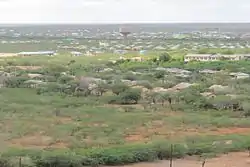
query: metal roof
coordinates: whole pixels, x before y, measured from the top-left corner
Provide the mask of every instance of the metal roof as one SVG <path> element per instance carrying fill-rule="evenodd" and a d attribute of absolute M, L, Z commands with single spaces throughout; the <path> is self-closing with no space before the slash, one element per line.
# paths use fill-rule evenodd
<path fill-rule="evenodd" d="M 21 52 L 17 54 L 19 55 L 44 55 L 55 54 L 55 52 L 53 51 L 39 51 L 35 52 Z"/>
<path fill-rule="evenodd" d="M 72 50 L 71 54 L 81 55 L 82 53 L 81 52 L 73 51 Z"/>

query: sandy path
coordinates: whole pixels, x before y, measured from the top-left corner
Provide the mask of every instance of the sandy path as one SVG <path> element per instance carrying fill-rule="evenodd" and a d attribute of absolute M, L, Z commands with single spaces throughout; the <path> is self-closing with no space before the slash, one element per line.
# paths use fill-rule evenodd
<path fill-rule="evenodd" d="M 248 153 L 247 152 L 244 152 L 240 153 L 232 153 L 218 157 L 219 158 L 208 159 L 205 165 L 205 167 L 250 167 L 250 157 L 248 157 Z M 175 160 L 173 163 L 173 167 L 200 167 L 202 166 L 200 161 L 196 160 L 193 158 L 189 158 L 187 159 L 179 160 Z M 142 163 L 130 165 L 123 166 L 126 167 L 169 167 L 169 161 L 158 161 L 160 162 L 148 163 Z"/>

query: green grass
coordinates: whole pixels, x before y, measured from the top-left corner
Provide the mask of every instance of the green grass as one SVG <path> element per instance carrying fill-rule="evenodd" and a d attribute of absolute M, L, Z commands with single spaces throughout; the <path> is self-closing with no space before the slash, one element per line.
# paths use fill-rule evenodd
<path fill-rule="evenodd" d="M 95 56 L 89 56 L 73 57 L 67 54 L 60 54 L 52 57 L 44 56 L 40 56 L 20 57 L 15 57 L 1 58 L 1 64 L 10 64 L 23 66 L 27 66 L 31 65 L 36 66 L 46 66 L 52 64 L 61 65 L 65 65 L 71 61 L 71 60 L 75 60 L 77 65 L 78 64 L 86 65 L 93 64 L 101 64 L 105 61 L 107 61 L 112 58 L 115 59 L 119 58 L 118 56 L 116 57 L 115 58 L 113 54 L 103 54 Z"/>
<path fill-rule="evenodd" d="M 88 148 L 95 146 L 108 146 L 134 142 L 146 142 L 143 137 L 144 136 L 157 140 L 172 138 L 176 139 L 185 137 L 185 135 L 195 136 L 198 134 L 188 130 L 191 129 L 196 129 L 196 131 L 206 134 L 213 134 L 214 129 L 218 128 L 241 127 L 250 127 L 249 118 L 232 118 L 229 113 L 219 117 L 215 114 L 197 113 L 184 113 L 180 112 L 176 113 L 167 109 L 156 112 L 146 112 L 135 108 L 132 112 L 125 112 L 120 109 L 122 108 L 105 107 L 103 103 L 98 101 L 98 97 L 87 98 L 67 97 L 61 97 L 57 95 L 49 96 L 36 95 L 34 90 L 26 89 L 1 89 L 0 103 L 1 107 L 0 117 L 3 125 L 0 129 L 1 133 L 6 134 L 8 139 L 17 139 L 24 140 L 28 136 L 37 136 L 41 132 L 43 136 L 48 136 L 52 137 L 54 141 L 61 139 L 71 148 L 77 147 Z M 136 138 L 131 141 L 126 140 L 126 137 L 133 134 L 138 135 L 138 141 Z M 169 135 L 173 132 L 177 130 L 176 137 Z M 60 111 L 59 117 L 54 114 L 56 110 Z M 32 143 L 25 146 L 33 147 Z M 8 142 L 9 146 L 12 147 L 11 142 Z M 41 143 L 41 148 L 46 146 Z M 147 129 L 151 129 L 151 132 L 147 132 Z"/>

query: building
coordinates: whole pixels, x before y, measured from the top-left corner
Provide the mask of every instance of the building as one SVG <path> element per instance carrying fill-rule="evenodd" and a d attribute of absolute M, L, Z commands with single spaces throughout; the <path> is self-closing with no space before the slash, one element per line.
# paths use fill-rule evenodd
<path fill-rule="evenodd" d="M 71 53 L 72 56 L 81 56 L 83 54 L 81 52 L 73 51 Z"/>
<path fill-rule="evenodd" d="M 239 73 L 230 73 L 229 75 L 233 77 L 235 79 L 244 79 L 249 78 L 249 74 L 245 73 L 237 72 Z"/>
<path fill-rule="evenodd" d="M 16 54 L 19 56 L 31 56 L 42 55 L 51 56 L 55 55 L 55 52 L 53 51 L 39 51 L 35 52 L 21 52 Z"/>
<path fill-rule="evenodd" d="M 185 62 L 194 61 L 215 61 L 226 60 L 237 61 L 245 59 L 249 57 L 249 55 L 237 54 L 233 55 L 229 55 L 213 54 L 187 54 L 189 55 L 184 56 L 184 60 Z"/>

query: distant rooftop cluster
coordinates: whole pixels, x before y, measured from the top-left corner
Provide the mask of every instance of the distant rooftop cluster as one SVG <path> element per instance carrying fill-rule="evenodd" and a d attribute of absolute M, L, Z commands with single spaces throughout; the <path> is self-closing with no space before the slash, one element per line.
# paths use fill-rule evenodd
<path fill-rule="evenodd" d="M 235 54 L 231 55 L 215 54 L 188 54 L 184 56 L 184 60 L 185 62 L 194 61 L 212 61 L 227 60 L 236 61 L 248 59 L 250 58 L 250 54 Z"/>

